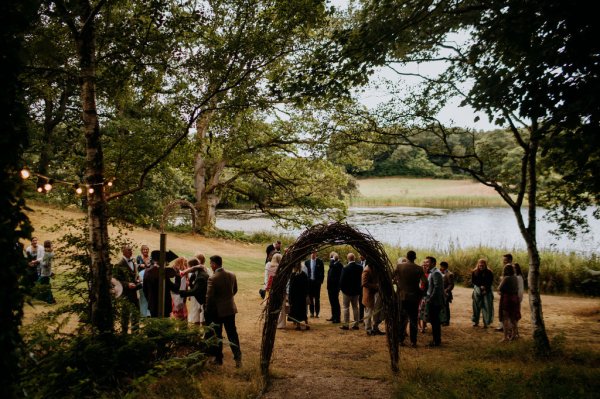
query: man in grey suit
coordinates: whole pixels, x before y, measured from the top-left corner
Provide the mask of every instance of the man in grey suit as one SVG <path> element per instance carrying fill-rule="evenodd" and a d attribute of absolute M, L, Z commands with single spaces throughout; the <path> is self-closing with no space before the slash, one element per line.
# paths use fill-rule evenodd
<path fill-rule="evenodd" d="M 432 333 L 433 339 L 429 346 L 435 347 L 441 345 L 441 330 L 440 313 L 445 304 L 443 281 L 443 276 L 440 270 L 436 266 L 436 259 L 429 255 L 425 260 L 425 264 L 428 268 L 429 272 L 427 295 L 424 297 L 428 307 L 429 320 L 432 326 Z"/>
<path fill-rule="evenodd" d="M 408 323 L 409 325 L 411 346 L 416 347 L 417 343 L 418 319 L 418 309 L 420 301 L 424 293 L 419 286 L 422 282 L 424 287 L 427 281 L 422 267 L 414 263 L 417 254 L 413 251 L 408 251 L 406 258 L 407 262 L 399 262 L 394 273 L 394 280 L 398 288 L 398 293 L 401 306 L 400 325 L 401 329 L 400 336 L 400 341 L 402 345 L 406 335 L 406 329 Z"/>
<path fill-rule="evenodd" d="M 235 274 L 225 270 L 222 266 L 222 259 L 219 255 L 210 256 L 210 266 L 214 273 L 208 280 L 206 296 L 206 323 L 214 328 L 214 332 L 219 340 L 217 347 L 214 351 L 215 358 L 213 364 L 221 365 L 223 361 L 222 331 L 224 326 L 233 353 L 237 368 L 241 367 L 242 354 L 235 322 L 235 317 L 237 310 L 234 297 L 237 292 L 237 280 Z"/>

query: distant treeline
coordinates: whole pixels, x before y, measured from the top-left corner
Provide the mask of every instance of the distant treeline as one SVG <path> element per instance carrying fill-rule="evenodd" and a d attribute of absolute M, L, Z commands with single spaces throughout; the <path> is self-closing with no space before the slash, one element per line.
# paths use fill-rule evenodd
<path fill-rule="evenodd" d="M 375 154 L 372 160 L 372 167 L 367 170 L 356 170 L 351 167 L 347 167 L 347 172 L 355 176 L 364 177 L 407 176 L 414 177 L 449 178 L 457 178 L 464 177 L 464 174 L 449 167 L 442 167 L 435 164 L 428 157 L 423 150 L 417 148 L 404 146 L 391 146 L 386 150 Z"/>

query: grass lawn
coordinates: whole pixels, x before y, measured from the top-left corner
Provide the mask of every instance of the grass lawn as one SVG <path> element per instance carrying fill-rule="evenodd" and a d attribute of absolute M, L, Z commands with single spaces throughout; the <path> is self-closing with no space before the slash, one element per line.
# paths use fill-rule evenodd
<path fill-rule="evenodd" d="M 493 189 L 471 180 L 453 180 L 422 178 L 390 177 L 357 179 L 359 194 L 349 200 L 349 205 L 354 206 L 409 206 L 455 208 L 504 206 L 504 202 Z"/>

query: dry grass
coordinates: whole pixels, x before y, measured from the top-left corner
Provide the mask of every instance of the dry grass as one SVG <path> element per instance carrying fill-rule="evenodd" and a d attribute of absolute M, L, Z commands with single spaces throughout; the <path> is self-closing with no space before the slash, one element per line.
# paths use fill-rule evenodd
<path fill-rule="evenodd" d="M 555 374 L 570 370 L 589 379 L 577 383 L 587 390 L 586 381 L 600 381 L 600 304 L 598 299 L 562 296 L 542 296 L 547 331 L 559 352 L 547 360 L 535 359 L 531 353 L 532 343 L 529 311 L 525 297 L 521 326 L 522 340 L 508 344 L 499 344 L 501 335 L 491 329 L 473 328 L 470 321 L 471 313 L 470 289 L 459 287 L 455 289 L 451 326 L 443 328 L 442 347 L 429 350 L 425 345 L 431 338 L 429 331 L 419 335 L 417 349 L 402 347 L 400 355 L 400 373 L 397 378 L 391 372 L 385 336 L 369 337 L 362 331 L 343 331 L 324 320 L 331 315 L 324 286 L 321 295 L 322 310 L 320 319 L 310 319 L 311 331 L 278 330 L 271 367 L 273 378 L 264 398 L 298 398 L 325 397 L 329 399 L 408 397 L 495 397 L 505 380 L 513 377 L 526 382 L 549 377 L 550 388 Z M 262 326 L 260 318 L 263 306 L 257 291 L 262 282 L 264 266 L 263 246 L 208 239 L 182 234 L 168 234 L 169 247 L 188 256 L 200 249 L 209 255 L 218 254 L 224 255 L 225 267 L 237 273 L 239 290 L 236 300 L 239 311 L 237 322 L 244 359 L 244 367 L 235 370 L 231 352 L 225 348 L 225 364 L 220 367 L 210 366 L 201 374 L 185 383 L 194 385 L 187 390 L 172 387 L 181 383 L 181 378 L 163 379 L 157 388 L 150 387 L 144 397 L 159 397 L 157 391 L 168 392 L 170 398 L 195 396 L 209 398 L 240 398 L 259 396 L 262 389 L 259 368 L 259 358 Z M 41 239 L 53 238 L 42 226 L 47 226 L 59 217 L 77 217 L 78 213 L 34 207 L 35 213 L 30 215 Z M 156 249 L 159 237 L 157 232 L 135 229 L 129 234 L 136 243 L 146 242 Z M 27 308 L 27 314 L 49 308 L 35 301 L 35 309 Z M 437 382 L 428 387 L 426 378 L 432 378 Z M 487 381 L 495 375 L 499 376 L 497 381 Z M 486 390 L 477 390 L 477 386 L 487 386 Z M 599 391 L 588 391 L 593 397 Z M 518 390 L 512 397 L 521 397 Z M 543 394 L 528 397 L 547 397 Z"/>
<path fill-rule="evenodd" d="M 422 178 L 386 177 L 384 178 L 372 178 L 358 180 L 359 195 L 350 199 L 350 205 L 357 206 L 416 206 L 449 208 L 504 206 L 504 203 L 494 190 L 479 183 L 469 180 L 453 180 Z"/>

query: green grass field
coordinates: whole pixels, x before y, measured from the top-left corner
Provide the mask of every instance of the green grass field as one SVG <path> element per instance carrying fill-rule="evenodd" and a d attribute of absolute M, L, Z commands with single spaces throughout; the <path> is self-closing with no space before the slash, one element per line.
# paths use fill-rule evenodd
<path fill-rule="evenodd" d="M 373 178 L 357 180 L 359 194 L 349 199 L 349 206 L 406 206 L 452 208 L 488 207 L 505 206 L 504 202 L 493 189 L 471 180 L 453 180 L 422 178 L 390 177 L 383 178 Z"/>

